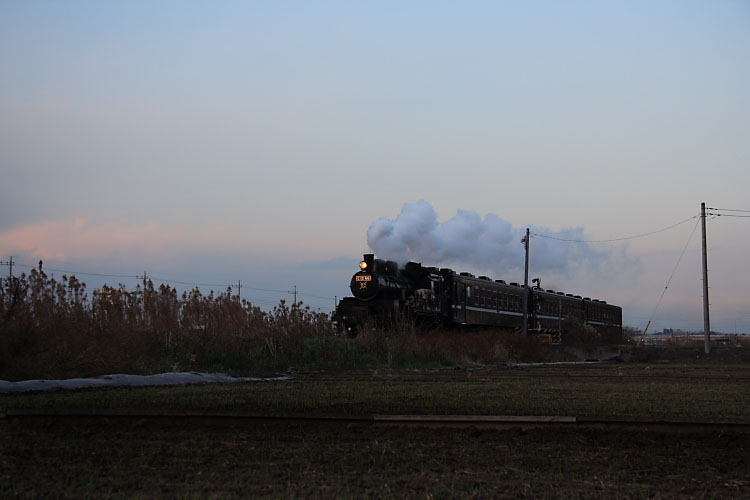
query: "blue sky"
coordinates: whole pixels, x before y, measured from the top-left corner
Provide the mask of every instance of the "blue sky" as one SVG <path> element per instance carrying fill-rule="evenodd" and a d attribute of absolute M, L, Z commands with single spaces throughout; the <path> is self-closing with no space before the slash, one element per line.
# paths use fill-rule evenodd
<path fill-rule="evenodd" d="M 719 208 L 750 209 L 746 194 L 750 179 L 750 6 L 746 1 L 526 2 L 32 2 L 0 1 L 0 255 L 33 265 L 42 257 L 50 268 L 128 275 L 147 271 L 151 276 L 196 283 L 242 283 L 264 289 L 306 291 L 301 298 L 314 307 L 329 311 L 334 301 L 318 297 L 347 296 L 349 277 L 368 246 L 367 231 L 378 218 L 395 221 L 404 208 L 425 200 L 439 223 L 454 227 L 460 210 L 501 219 L 514 235 L 530 225 L 557 234 L 573 231 L 590 240 L 618 238 L 662 229 L 697 214 L 702 201 Z M 554 253 L 559 270 L 538 265 L 550 286 L 622 304 L 627 324 L 644 327 L 695 225 L 693 221 L 650 237 L 588 246 L 589 253 L 573 252 L 532 240 L 532 266 Z M 713 327 L 750 331 L 750 277 L 745 264 L 750 241 L 750 219 L 724 217 L 709 221 L 709 256 Z M 702 328 L 699 234 L 694 235 L 656 315 L 656 327 Z M 465 269 L 519 282 L 519 267 L 466 261 Z M 280 294 L 243 288 L 251 300 L 272 305 Z M 101 278 L 82 276 L 93 287 Z"/>

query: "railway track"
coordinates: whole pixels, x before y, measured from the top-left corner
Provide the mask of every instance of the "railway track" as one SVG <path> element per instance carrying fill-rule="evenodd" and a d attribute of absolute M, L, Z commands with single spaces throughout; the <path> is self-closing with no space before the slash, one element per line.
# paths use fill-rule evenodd
<path fill-rule="evenodd" d="M 331 415 L 275 415 L 233 412 L 174 411 L 166 410 L 134 410 L 130 411 L 103 409 L 94 410 L 9 410 L 0 414 L 0 425 L 32 425 L 40 423 L 62 423 L 76 425 L 87 425 L 97 423 L 173 424 L 177 422 L 181 425 L 203 425 L 252 426 L 260 424 L 277 424 L 400 427 L 471 427 L 505 429 L 516 428 L 525 429 L 546 428 L 634 430 L 668 432 L 718 432 L 750 433 L 750 423 L 745 423 L 612 418 L 592 418 L 569 416 L 502 416 L 480 415 L 355 415 L 351 416 Z"/>

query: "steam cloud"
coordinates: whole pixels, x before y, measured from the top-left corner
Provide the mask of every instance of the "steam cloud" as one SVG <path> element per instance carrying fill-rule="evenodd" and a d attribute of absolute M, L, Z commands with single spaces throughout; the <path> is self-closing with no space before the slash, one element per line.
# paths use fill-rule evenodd
<path fill-rule="evenodd" d="M 392 220 L 384 216 L 372 222 L 367 232 L 367 239 L 370 249 L 379 257 L 403 263 L 410 261 L 420 262 L 427 266 L 450 267 L 457 271 L 470 271 L 481 274 L 489 274 L 499 279 L 511 271 L 520 269 L 522 275 L 524 263 L 524 248 L 521 242 L 526 228 L 513 228 L 510 223 L 492 214 L 488 214 L 483 218 L 475 211 L 459 210 L 454 217 L 444 222 L 439 222 L 434 208 L 425 199 L 404 205 L 400 214 Z M 554 275 L 569 275 L 573 269 L 582 265 L 596 265 L 607 256 L 605 252 L 593 250 L 588 244 L 558 241 L 551 239 L 532 236 L 530 251 L 530 265 L 535 273 L 546 273 Z M 531 232 L 563 239 L 584 240 L 583 227 L 578 227 L 554 231 L 544 228 L 530 226 Z"/>

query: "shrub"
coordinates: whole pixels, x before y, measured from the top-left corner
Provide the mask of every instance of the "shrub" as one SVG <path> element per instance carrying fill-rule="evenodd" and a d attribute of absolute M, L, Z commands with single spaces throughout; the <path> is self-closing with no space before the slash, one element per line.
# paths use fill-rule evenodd
<path fill-rule="evenodd" d="M 104 286 L 89 299 L 84 284 L 73 277 L 63 276 L 60 282 L 40 271 L 33 270 L 28 275 L 0 280 L 0 379 L 55 378 L 100 375 L 115 372 L 145 373 L 168 370 L 192 370 L 209 368 L 222 371 L 251 370 L 256 364 L 266 368 L 287 367 L 291 361 L 304 357 L 304 339 L 329 335 L 332 330 L 327 315 L 314 312 L 301 303 L 288 305 L 283 301 L 269 313 L 231 294 L 229 288 L 225 293 L 204 295 L 196 288 L 179 297 L 176 290 L 163 284 L 156 289 L 151 281 L 133 292 L 117 287 Z"/>

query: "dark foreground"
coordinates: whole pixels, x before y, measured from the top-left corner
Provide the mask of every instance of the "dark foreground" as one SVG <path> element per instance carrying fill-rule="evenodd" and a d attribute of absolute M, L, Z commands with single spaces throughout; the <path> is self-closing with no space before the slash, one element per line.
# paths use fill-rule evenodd
<path fill-rule="evenodd" d="M 240 422 L 162 418 L 102 418 L 98 419 L 0 418 L 0 498 L 183 498 L 468 498 L 742 498 L 750 491 L 750 432 L 742 425 L 750 422 L 749 365 L 636 365 L 624 364 L 590 366 L 465 370 L 322 373 L 299 373 L 291 381 L 179 387 L 132 388 L 7 395 L 0 397 L 0 412 L 85 410 L 98 411 L 244 412 L 263 415 L 285 414 L 301 416 L 396 414 L 409 415 L 475 415 L 570 416 L 593 419 L 644 419 L 719 424 L 723 426 L 612 427 L 607 429 L 572 426 L 546 428 L 384 427 L 363 423 L 325 421 Z"/>
<path fill-rule="evenodd" d="M 256 426 L 174 426 L 174 422 L 132 421 L 119 422 L 99 421 L 83 425 L 66 422 L 13 424 L 6 421 L 0 428 L 0 497 L 56 497 L 79 498 L 125 497 L 300 498 L 449 498 L 458 497 L 609 498 L 738 497 L 747 493 L 750 483 L 750 434 L 705 432 L 682 433 L 611 430 L 533 429 L 382 428 L 363 425 L 260 423 Z"/>

